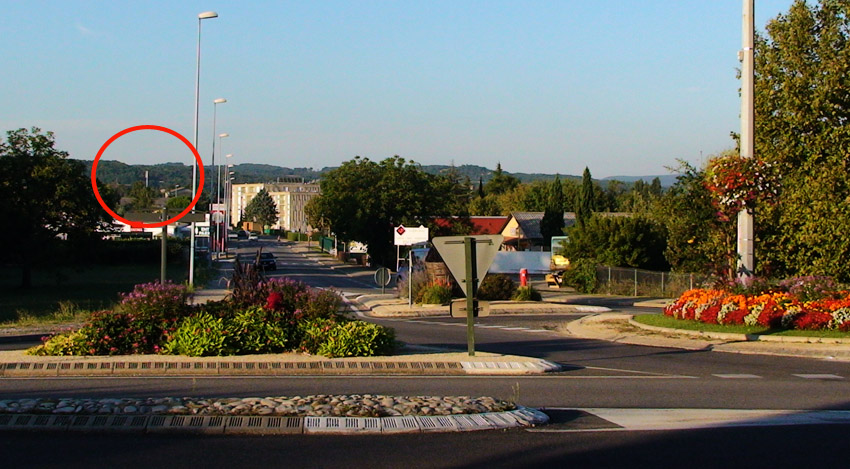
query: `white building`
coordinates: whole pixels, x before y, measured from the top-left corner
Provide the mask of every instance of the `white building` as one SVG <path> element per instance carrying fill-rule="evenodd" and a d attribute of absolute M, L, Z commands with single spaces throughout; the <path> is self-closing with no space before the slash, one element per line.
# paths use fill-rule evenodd
<path fill-rule="evenodd" d="M 231 201 L 231 219 L 234 225 L 241 221 L 246 206 L 260 190 L 265 189 L 275 203 L 278 211 L 278 221 L 270 228 L 306 233 L 311 229 L 307 221 L 304 209 L 308 201 L 320 194 L 319 184 L 314 183 L 292 182 L 277 182 L 270 183 L 234 184 L 232 188 Z"/>

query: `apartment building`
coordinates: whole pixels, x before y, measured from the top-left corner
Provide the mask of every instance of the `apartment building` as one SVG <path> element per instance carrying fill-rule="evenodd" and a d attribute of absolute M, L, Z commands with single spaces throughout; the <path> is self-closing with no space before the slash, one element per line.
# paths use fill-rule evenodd
<path fill-rule="evenodd" d="M 265 189 L 274 201 L 278 211 L 278 222 L 270 228 L 299 232 L 309 232 L 310 228 L 307 221 L 304 209 L 308 201 L 320 194 L 319 184 L 313 183 L 306 183 L 294 179 L 290 181 L 267 183 L 233 184 L 232 188 L 231 201 L 231 219 L 236 223 L 240 222 L 246 206 L 260 190 Z"/>

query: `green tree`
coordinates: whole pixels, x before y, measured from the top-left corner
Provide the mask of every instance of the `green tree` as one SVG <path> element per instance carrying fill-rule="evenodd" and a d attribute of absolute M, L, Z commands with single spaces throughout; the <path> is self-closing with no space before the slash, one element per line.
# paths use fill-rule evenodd
<path fill-rule="evenodd" d="M 263 226 L 268 226 L 276 223 L 278 219 L 278 211 L 274 201 L 263 187 L 249 202 L 246 206 L 244 212 L 243 221 L 257 223 Z"/>
<path fill-rule="evenodd" d="M 133 209 L 138 210 L 150 209 L 153 205 L 153 201 L 155 197 L 155 193 L 153 189 L 149 187 L 146 187 L 144 183 L 140 181 L 135 181 L 132 185 L 129 192 L 129 196 L 133 198 Z"/>
<path fill-rule="evenodd" d="M 590 258 L 598 264 L 621 267 L 629 267 L 656 270 L 666 270 L 669 266 L 664 257 L 666 242 L 664 227 L 647 217 L 615 217 L 596 215 L 587 220 L 583 225 L 575 225 L 569 229 L 570 242 L 564 246 L 565 256 L 570 259 Z"/>
<path fill-rule="evenodd" d="M 503 172 L 500 163 L 497 163 L 497 167 L 493 174 L 492 178 L 485 184 L 484 189 L 485 194 L 490 195 L 490 194 L 499 195 L 510 191 L 517 187 L 520 183 L 519 179 Z"/>
<path fill-rule="evenodd" d="M 0 142 L 0 201 L 0 217 L 7 225 L 0 233 L 0 262 L 17 266 L 21 268 L 21 286 L 27 288 L 32 285 L 31 268 L 40 264 L 62 262 L 57 253 L 64 247 L 68 253 L 84 254 L 91 251 L 102 235 L 96 231 L 105 227 L 109 218 L 97 201 L 93 193 L 90 176 L 81 162 L 68 159 L 68 153 L 55 149 L 55 139 L 52 132 L 43 133 L 38 127 L 30 130 L 22 129 L 7 132 L 6 142 Z M 116 204 L 112 192 L 98 181 L 99 192 L 106 195 L 106 204 Z"/>
<path fill-rule="evenodd" d="M 365 158 L 357 157 L 324 174 L 320 182 L 321 194 L 311 206 L 308 214 L 311 226 L 328 226 L 341 240 L 365 242 L 373 262 L 382 265 L 394 265 L 393 227 L 400 225 L 413 226 L 426 225 L 431 217 L 453 215 L 449 213 L 455 193 L 443 190 L 448 183 L 440 176 L 431 175 L 423 171 L 422 166 L 395 155 L 378 163 Z"/>
<path fill-rule="evenodd" d="M 816 274 L 836 276 L 843 281 L 850 281 L 850 182 L 850 161 L 847 156 L 850 137 L 850 6 L 847 1 L 825 0 L 809 3 L 799 0 L 793 3 L 788 12 L 770 21 L 766 29 L 767 34 L 757 38 L 755 52 L 755 111 L 757 128 L 755 155 L 775 165 L 782 174 L 780 201 L 773 207 L 758 207 L 756 214 L 756 272 L 781 276 Z"/>
<path fill-rule="evenodd" d="M 551 184 L 549 196 L 540 227 L 542 235 L 547 246 L 551 241 L 552 236 L 558 236 L 563 234 L 564 223 L 563 196 L 562 186 L 558 174 L 555 179 Z"/>
<path fill-rule="evenodd" d="M 174 214 L 182 212 L 191 202 L 191 199 L 187 196 L 175 196 L 167 199 L 166 203 L 169 213 Z"/>
<path fill-rule="evenodd" d="M 586 167 L 583 173 L 581 187 L 579 194 L 578 204 L 576 212 L 577 225 L 583 226 L 592 215 L 595 210 L 595 204 L 596 198 L 594 186 L 589 168 Z"/>

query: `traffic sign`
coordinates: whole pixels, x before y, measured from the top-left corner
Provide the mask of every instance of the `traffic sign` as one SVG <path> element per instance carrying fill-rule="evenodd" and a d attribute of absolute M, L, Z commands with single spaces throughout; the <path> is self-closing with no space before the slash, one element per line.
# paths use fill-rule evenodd
<path fill-rule="evenodd" d="M 382 268 L 377 269 L 374 275 L 374 278 L 377 285 L 383 287 L 387 286 L 390 282 L 391 276 L 389 269 L 384 267 L 380 267 Z"/>
<path fill-rule="evenodd" d="M 398 246 L 407 246 L 427 242 L 429 238 L 429 229 L 426 227 L 421 225 L 417 228 L 406 227 L 400 224 L 399 226 L 394 228 L 394 244 Z"/>
<path fill-rule="evenodd" d="M 450 313 L 451 317 L 459 318 L 463 318 L 467 317 L 467 299 L 454 299 L 450 304 Z M 489 301 L 480 301 L 476 299 L 474 302 L 474 310 L 473 317 L 485 317 L 490 315 L 490 305 Z"/>
<path fill-rule="evenodd" d="M 504 239 L 502 235 L 478 235 L 474 236 L 459 236 L 435 237 L 432 242 L 466 296 L 469 292 L 466 283 L 466 263 L 464 238 L 473 238 L 476 247 L 476 261 L 477 285 L 481 284 L 499 249 Z"/>

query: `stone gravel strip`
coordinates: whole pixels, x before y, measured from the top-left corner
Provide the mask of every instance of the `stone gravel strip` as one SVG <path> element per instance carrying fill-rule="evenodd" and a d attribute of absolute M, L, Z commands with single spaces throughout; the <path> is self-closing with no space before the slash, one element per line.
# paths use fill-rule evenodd
<path fill-rule="evenodd" d="M 531 426 L 545 423 L 549 417 L 534 409 L 520 407 L 488 397 L 438 397 L 430 396 L 398 397 L 382 395 L 317 395 L 301 397 L 233 398 L 205 399 L 199 398 L 101 399 L 25 399 L 0 401 L 0 430 L 119 431 L 158 433 L 164 432 L 285 434 L 290 433 L 390 433 L 465 431 Z"/>

